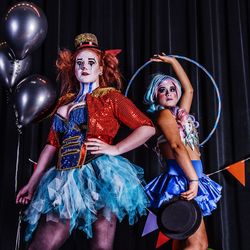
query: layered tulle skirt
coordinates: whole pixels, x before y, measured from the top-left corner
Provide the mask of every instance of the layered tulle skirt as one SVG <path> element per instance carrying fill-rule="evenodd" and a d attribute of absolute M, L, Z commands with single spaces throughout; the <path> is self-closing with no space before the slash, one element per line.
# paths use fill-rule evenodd
<path fill-rule="evenodd" d="M 139 167 L 131 163 L 125 158 L 118 156 L 113 156 L 103 155 L 78 169 L 74 169 L 63 171 L 59 171 L 53 168 L 47 171 L 41 180 L 39 185 L 29 206 L 25 212 L 24 220 L 28 223 L 25 240 L 29 240 L 33 232 L 36 228 L 41 215 L 46 214 L 47 220 L 53 220 L 57 218 L 62 222 L 66 220 L 70 220 L 70 230 L 77 228 L 85 232 L 88 237 L 92 237 L 92 224 L 97 218 L 97 212 L 102 213 L 108 221 L 111 217 L 111 213 L 114 213 L 120 222 L 127 214 L 129 224 L 134 224 L 139 216 L 146 214 L 146 208 L 148 205 L 148 199 L 143 189 L 142 183 L 143 179 L 143 170 Z"/>
<path fill-rule="evenodd" d="M 145 186 L 145 190 L 150 198 L 151 202 L 151 207 L 155 208 L 159 208 L 163 202 L 167 201 L 174 197 L 179 196 L 183 192 L 185 192 L 188 188 L 189 183 L 182 170 L 178 164 L 175 160 L 167 160 L 167 168 L 168 168 L 166 172 L 158 176 Z M 198 193 L 195 199 L 201 209 L 203 216 L 210 215 L 213 210 L 217 208 L 217 203 L 221 197 L 221 193 L 222 187 L 204 174 L 203 173 L 202 164 L 200 160 L 193 160 L 192 163 L 195 169 L 199 179 L 199 184 Z"/>

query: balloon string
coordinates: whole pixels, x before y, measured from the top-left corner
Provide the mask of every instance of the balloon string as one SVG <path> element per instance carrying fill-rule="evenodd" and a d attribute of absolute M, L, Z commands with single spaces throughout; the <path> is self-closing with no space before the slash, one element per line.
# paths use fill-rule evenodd
<path fill-rule="evenodd" d="M 20 209 L 19 213 L 18 222 L 17 230 L 16 239 L 15 246 L 15 250 L 19 250 L 20 246 L 20 238 L 21 226 L 22 216 L 22 212 Z"/>
<path fill-rule="evenodd" d="M 18 175 L 19 161 L 20 145 L 20 140 L 21 134 L 19 130 L 18 135 L 18 140 L 17 149 L 16 158 L 16 162 L 15 177 L 15 194 L 17 191 Z"/>
<path fill-rule="evenodd" d="M 58 27 L 57 42 L 57 51 L 59 55 L 60 47 L 60 37 L 61 21 L 61 2 L 62 1 L 58 0 Z"/>
<path fill-rule="evenodd" d="M 11 90 L 10 88 L 10 93 L 7 89 L 6 92 L 6 100 L 7 106 L 9 104 L 10 100 L 10 94 Z"/>

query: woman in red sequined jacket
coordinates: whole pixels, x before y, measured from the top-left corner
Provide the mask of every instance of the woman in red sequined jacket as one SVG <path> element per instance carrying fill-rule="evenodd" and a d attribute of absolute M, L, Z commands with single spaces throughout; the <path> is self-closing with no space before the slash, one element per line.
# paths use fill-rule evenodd
<path fill-rule="evenodd" d="M 61 247 L 73 229 L 77 228 L 85 232 L 91 240 L 91 249 L 112 249 L 117 219 L 121 221 L 127 214 L 130 224 L 134 224 L 138 216 L 144 215 L 148 201 L 141 185 L 143 170 L 119 155 L 129 151 L 141 145 L 156 132 L 150 120 L 136 108 L 134 104 L 120 93 L 121 83 L 121 76 L 118 69 L 117 50 L 101 51 L 98 47 L 96 36 L 87 32 L 76 37 L 75 43 L 76 49 L 75 53 L 66 50 L 60 52 L 57 64 L 61 81 L 61 95 L 54 116 L 47 143 L 39 158 L 37 167 L 27 184 L 19 192 L 16 199 L 17 203 L 26 204 L 30 203 L 25 213 L 25 219 L 28 224 L 26 232 L 26 240 L 30 239 L 34 230 L 39 226 L 30 245 L 30 249 L 57 249 Z M 122 122 L 133 130 L 130 135 L 115 145 L 111 144 Z M 56 152 L 58 156 L 57 165 L 45 171 Z"/>

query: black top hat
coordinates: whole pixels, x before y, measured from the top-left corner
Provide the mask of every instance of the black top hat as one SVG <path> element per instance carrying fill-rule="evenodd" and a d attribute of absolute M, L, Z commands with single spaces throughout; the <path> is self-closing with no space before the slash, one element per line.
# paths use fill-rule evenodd
<path fill-rule="evenodd" d="M 162 233 L 163 233 L 170 238 L 180 240 L 186 239 L 191 235 L 196 232 L 199 227 L 201 223 L 202 218 L 202 214 L 200 208 L 197 203 L 193 200 L 189 201 L 178 198 L 173 198 L 167 202 L 162 204 L 157 213 L 157 220 L 158 226 Z"/>

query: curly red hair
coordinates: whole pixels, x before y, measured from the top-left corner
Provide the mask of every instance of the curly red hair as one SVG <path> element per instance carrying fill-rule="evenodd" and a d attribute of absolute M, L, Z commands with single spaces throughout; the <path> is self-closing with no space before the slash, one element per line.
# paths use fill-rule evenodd
<path fill-rule="evenodd" d="M 79 86 L 78 81 L 75 76 L 75 72 L 74 70 L 75 64 L 75 60 L 77 56 L 81 51 L 86 50 L 90 50 L 96 54 L 99 59 L 99 63 L 103 68 L 103 73 L 100 77 L 99 82 L 100 87 L 114 87 L 118 89 L 122 88 L 121 74 L 118 67 L 119 62 L 117 58 L 112 54 L 104 51 L 104 52 L 94 48 L 83 48 L 77 50 L 73 53 L 70 51 L 65 49 L 59 52 L 58 58 L 56 62 L 56 66 L 58 71 L 58 78 L 61 82 L 60 97 L 64 96 L 70 93 L 77 93 Z"/>

